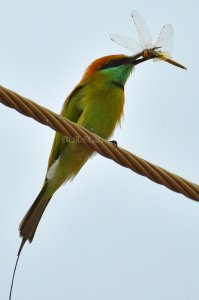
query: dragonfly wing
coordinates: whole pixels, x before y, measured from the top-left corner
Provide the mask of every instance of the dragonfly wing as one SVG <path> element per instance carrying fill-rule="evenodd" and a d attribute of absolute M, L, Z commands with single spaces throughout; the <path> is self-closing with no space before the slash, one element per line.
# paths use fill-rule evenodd
<path fill-rule="evenodd" d="M 161 47 L 160 51 L 164 53 L 168 54 L 169 58 L 170 57 L 173 47 L 173 29 L 172 25 L 168 24 L 164 26 L 163 27 L 160 32 L 157 42 L 155 46 L 157 47 Z"/>
<path fill-rule="evenodd" d="M 132 38 L 125 36 L 114 33 L 110 34 L 110 39 L 116 43 L 122 46 L 127 49 L 133 54 L 134 54 L 141 51 L 142 50 L 141 46 L 137 41 L 132 39 Z"/>
<path fill-rule="evenodd" d="M 145 22 L 142 18 L 137 11 L 133 10 L 132 15 L 132 16 L 136 29 L 137 30 L 140 42 L 143 48 L 144 49 L 148 48 L 152 48 L 153 47 L 152 43 L 152 39 L 151 34 L 148 27 Z"/>

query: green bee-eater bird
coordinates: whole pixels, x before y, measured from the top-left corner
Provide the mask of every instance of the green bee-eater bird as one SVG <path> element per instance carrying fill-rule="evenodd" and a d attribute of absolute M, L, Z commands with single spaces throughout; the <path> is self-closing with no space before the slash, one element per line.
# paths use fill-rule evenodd
<path fill-rule="evenodd" d="M 117 55 L 105 56 L 94 61 L 87 69 L 82 79 L 67 98 L 63 106 L 61 113 L 62 116 L 92 131 L 103 138 L 107 139 L 111 136 L 123 113 L 124 99 L 124 86 L 135 65 L 151 58 L 139 58 L 141 54 L 133 56 Z M 58 188 L 65 182 L 74 178 L 91 155 L 92 151 L 82 143 L 72 141 L 65 139 L 62 134 L 57 132 L 55 136 L 48 164 L 46 176 L 41 191 L 32 205 L 22 220 L 19 227 L 20 235 L 22 238 L 22 242 L 19 253 L 26 241 L 32 242 L 35 233 L 40 220 L 51 198 Z"/>
<path fill-rule="evenodd" d="M 134 56 L 116 55 L 105 56 L 94 61 L 87 69 L 82 79 L 67 98 L 64 103 L 61 113 L 62 116 L 92 131 L 103 138 L 108 139 L 112 134 L 116 126 L 119 122 L 123 113 L 124 99 L 124 86 L 130 74 L 133 70 L 135 65 L 154 57 L 149 55 L 144 57 L 142 51 Z M 54 141 L 48 163 L 47 172 L 41 191 L 32 205 L 25 215 L 20 224 L 19 229 L 22 240 L 18 253 L 11 284 L 9 300 L 11 300 L 12 290 L 15 274 L 21 251 L 26 241 L 32 242 L 39 222 L 51 198 L 58 188 L 65 182 L 74 178 L 91 155 L 93 151 L 89 149 L 86 145 L 66 138 L 62 134 L 57 132 L 55 135 Z"/>

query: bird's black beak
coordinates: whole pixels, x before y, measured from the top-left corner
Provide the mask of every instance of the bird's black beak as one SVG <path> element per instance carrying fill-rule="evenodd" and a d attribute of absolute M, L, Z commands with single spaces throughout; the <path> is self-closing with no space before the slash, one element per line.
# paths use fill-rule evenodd
<path fill-rule="evenodd" d="M 136 65 L 143 62 L 153 58 L 156 57 L 155 52 L 149 54 L 145 56 L 143 55 L 143 51 L 140 52 L 132 56 L 127 57 L 123 57 L 119 59 L 113 60 L 102 66 L 101 69 L 104 69 L 112 67 L 118 67 L 118 66 L 131 64 L 132 65 Z"/>
<path fill-rule="evenodd" d="M 148 60 L 153 59 L 159 56 L 158 51 L 155 50 L 158 50 L 162 47 L 156 47 L 156 46 L 154 47 L 149 50 L 144 50 L 134 55 L 129 57 L 126 59 L 126 63 L 129 64 L 136 65 Z"/>
<path fill-rule="evenodd" d="M 156 56 L 152 55 L 148 55 L 145 57 L 143 56 L 143 52 L 144 51 L 140 52 L 132 56 L 128 56 L 130 57 L 126 58 L 126 62 L 124 63 L 128 64 L 137 65 L 141 63 L 154 58 Z"/>

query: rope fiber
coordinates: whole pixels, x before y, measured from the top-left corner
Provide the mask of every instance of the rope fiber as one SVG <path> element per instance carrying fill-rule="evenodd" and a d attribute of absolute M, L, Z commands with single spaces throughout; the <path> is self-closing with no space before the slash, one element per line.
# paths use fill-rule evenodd
<path fill-rule="evenodd" d="M 180 193 L 189 198 L 196 201 L 199 201 L 199 186 L 181 177 L 170 172 L 147 161 L 131 153 L 126 150 L 116 146 L 112 143 L 100 137 L 86 129 L 57 114 L 18 94 L 0 85 L 0 102 L 5 105 L 16 110 L 23 115 L 30 117 L 41 123 L 50 127 L 54 130 L 63 134 L 64 136 L 76 139 L 77 137 L 80 142 L 84 142 L 87 147 L 107 158 L 111 159 L 122 166 L 130 169 L 140 175 L 144 176 L 157 183 L 163 185 L 173 191 Z"/>

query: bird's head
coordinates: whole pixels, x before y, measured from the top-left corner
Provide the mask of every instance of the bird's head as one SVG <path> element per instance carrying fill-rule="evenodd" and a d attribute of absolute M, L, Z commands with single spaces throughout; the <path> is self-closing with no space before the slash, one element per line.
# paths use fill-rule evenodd
<path fill-rule="evenodd" d="M 123 85 L 124 85 L 135 65 L 147 59 L 137 59 L 142 55 L 132 56 L 128 56 L 121 54 L 119 55 L 112 55 L 106 56 L 99 58 L 92 62 L 88 68 L 87 69 L 83 77 L 83 81 L 93 77 L 97 75 L 105 77 L 109 80 L 111 80 L 119 83 Z"/>

